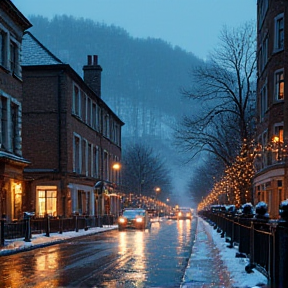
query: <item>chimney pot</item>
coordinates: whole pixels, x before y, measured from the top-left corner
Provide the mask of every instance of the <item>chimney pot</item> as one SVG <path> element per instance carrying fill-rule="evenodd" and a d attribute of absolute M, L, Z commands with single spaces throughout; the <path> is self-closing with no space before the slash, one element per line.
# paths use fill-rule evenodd
<path fill-rule="evenodd" d="M 97 55 L 93 55 L 93 64 L 94 66 L 98 65 L 98 56 Z"/>
<path fill-rule="evenodd" d="M 92 56 L 90 55 L 88 55 L 87 58 L 88 65 L 92 65 Z"/>

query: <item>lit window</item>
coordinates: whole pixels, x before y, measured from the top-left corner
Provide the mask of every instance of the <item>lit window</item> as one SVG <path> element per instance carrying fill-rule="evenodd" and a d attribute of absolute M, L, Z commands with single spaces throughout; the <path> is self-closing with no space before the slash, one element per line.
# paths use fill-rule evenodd
<path fill-rule="evenodd" d="M 39 217 L 43 217 L 47 215 L 52 216 L 57 216 L 57 187 L 55 186 L 37 186 L 36 188 L 37 204 L 36 209 L 36 213 Z"/>
<path fill-rule="evenodd" d="M 276 100 L 284 100 L 284 73 L 282 69 L 281 71 L 277 71 L 275 74 L 275 92 Z"/>

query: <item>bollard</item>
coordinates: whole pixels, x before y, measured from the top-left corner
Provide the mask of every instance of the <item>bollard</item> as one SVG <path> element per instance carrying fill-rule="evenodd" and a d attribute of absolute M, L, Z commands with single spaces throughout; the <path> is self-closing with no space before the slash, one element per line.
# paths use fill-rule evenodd
<path fill-rule="evenodd" d="M 59 216 L 59 234 L 62 234 L 63 232 L 63 216 Z"/>
<path fill-rule="evenodd" d="M 78 232 L 79 231 L 78 226 L 78 218 L 76 214 L 75 219 L 75 231 Z"/>
<path fill-rule="evenodd" d="M 25 229 L 25 236 L 24 241 L 27 242 L 31 242 L 31 229 L 30 214 L 29 212 L 24 212 Z"/>

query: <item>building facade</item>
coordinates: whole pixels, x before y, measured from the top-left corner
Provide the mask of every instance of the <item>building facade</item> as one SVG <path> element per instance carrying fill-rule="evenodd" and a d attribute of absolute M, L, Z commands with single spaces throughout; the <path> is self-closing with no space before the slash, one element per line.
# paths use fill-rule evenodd
<path fill-rule="evenodd" d="M 22 74 L 20 62 L 21 58 L 21 53 L 22 37 L 25 30 L 31 27 L 31 24 L 11 2 L 7 0 L 1 0 L 0 3 L 0 93 L 0 191 L 0 216 L 8 220 L 19 219 L 22 215 L 22 205 L 25 194 L 24 187 L 23 170 L 30 162 L 23 158 L 22 151 Z"/>
<path fill-rule="evenodd" d="M 275 218 L 279 217 L 279 204 L 284 200 L 288 198 L 287 163 L 288 123 L 288 100 L 287 90 L 283 88 L 287 82 L 288 72 L 287 54 L 288 50 L 288 13 L 288 2 L 283 0 L 258 0 L 257 15 L 257 24 L 258 30 L 257 39 L 258 71 L 257 100 L 257 123 L 256 141 L 258 145 L 256 150 L 257 156 L 255 161 L 256 173 L 254 180 L 254 202 L 265 201 L 268 205 L 268 210 L 270 217 Z"/>
<path fill-rule="evenodd" d="M 23 82 L 23 107 L 22 111 L 23 133 L 23 155 L 32 162 L 24 171 L 26 182 L 26 196 L 25 210 L 35 212 L 36 217 L 53 216 L 70 216 L 74 214 L 89 215 L 119 214 L 119 196 L 115 192 L 114 185 L 119 183 L 119 171 L 113 170 L 113 164 L 121 162 L 121 129 L 124 124 L 105 103 L 101 97 L 101 75 L 102 69 L 98 62 L 98 58 L 95 54 L 87 56 L 87 63 L 83 66 L 84 80 L 68 65 L 64 63 L 56 57 L 28 31 L 23 38 L 23 60 L 22 64 Z"/>

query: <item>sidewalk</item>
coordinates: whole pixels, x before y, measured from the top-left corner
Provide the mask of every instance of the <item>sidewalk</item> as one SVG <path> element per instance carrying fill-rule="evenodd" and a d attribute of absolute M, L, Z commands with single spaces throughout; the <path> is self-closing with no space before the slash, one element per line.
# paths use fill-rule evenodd
<path fill-rule="evenodd" d="M 245 271 L 245 267 L 249 262 L 249 258 L 236 258 L 235 256 L 238 251 L 236 247 L 231 249 L 227 247 L 228 243 L 226 243 L 224 238 L 205 221 L 200 217 L 198 217 L 198 222 L 195 241 L 189 261 L 188 266 L 186 269 L 181 288 L 235 288 L 266 287 L 267 282 L 267 278 L 254 268 L 254 272 L 249 274 Z"/>
<path fill-rule="evenodd" d="M 24 238 L 14 239 L 5 239 L 4 247 L 0 247 L 0 256 L 5 255 L 11 254 L 23 251 L 50 245 L 64 241 L 72 238 L 90 235 L 103 232 L 114 229 L 117 229 L 118 225 L 113 225 L 109 226 L 105 226 L 101 227 L 89 228 L 86 232 L 84 229 L 80 229 L 78 232 L 72 231 L 60 233 L 50 233 L 50 237 L 48 237 L 43 234 L 33 234 L 30 242 L 24 242 Z"/>

